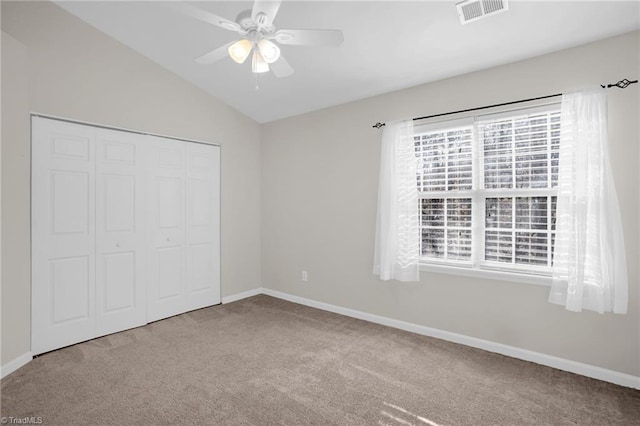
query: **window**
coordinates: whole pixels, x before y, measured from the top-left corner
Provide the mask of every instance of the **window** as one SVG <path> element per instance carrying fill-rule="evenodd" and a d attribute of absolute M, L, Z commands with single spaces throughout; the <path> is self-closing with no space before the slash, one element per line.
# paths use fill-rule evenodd
<path fill-rule="evenodd" d="M 532 274 L 549 274 L 551 270 L 555 229 L 555 219 L 560 129 L 560 108 L 556 105 L 492 116 L 476 117 L 468 120 L 416 127 L 414 139 L 418 165 L 417 180 L 420 197 L 421 262 L 470 268 L 499 270 Z"/>

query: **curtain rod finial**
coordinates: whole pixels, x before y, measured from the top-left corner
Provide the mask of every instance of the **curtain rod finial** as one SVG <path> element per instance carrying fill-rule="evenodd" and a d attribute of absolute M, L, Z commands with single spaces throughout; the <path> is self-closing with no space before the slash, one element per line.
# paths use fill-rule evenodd
<path fill-rule="evenodd" d="M 623 89 L 627 87 L 631 84 L 639 83 L 638 82 L 638 80 L 635 80 L 631 81 L 625 78 L 626 79 L 621 80 L 614 84 L 610 84 L 606 85 L 606 89 L 607 88 L 617 87 Z M 605 88 L 605 86 L 601 84 L 601 87 Z"/>
<path fill-rule="evenodd" d="M 378 122 L 376 123 L 371 127 L 379 129 L 380 128 L 386 125 L 385 124 L 385 123 Z"/>

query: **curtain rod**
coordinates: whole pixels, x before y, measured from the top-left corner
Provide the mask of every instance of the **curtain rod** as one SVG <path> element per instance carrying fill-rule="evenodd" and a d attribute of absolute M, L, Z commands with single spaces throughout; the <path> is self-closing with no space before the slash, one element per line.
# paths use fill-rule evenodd
<path fill-rule="evenodd" d="M 478 107 L 455 111 L 430 115 L 426 116 L 413 118 L 414 121 L 462 113 L 491 108 L 516 104 L 538 100 L 562 96 L 562 92 L 557 94 L 549 95 L 537 97 L 502 103 Z M 614 84 L 601 85 L 602 88 L 608 88 L 617 87 L 623 89 L 631 84 L 638 83 L 638 80 L 631 81 L 627 79 L 623 79 Z M 378 122 L 371 127 L 378 129 L 386 125 L 384 123 Z"/>

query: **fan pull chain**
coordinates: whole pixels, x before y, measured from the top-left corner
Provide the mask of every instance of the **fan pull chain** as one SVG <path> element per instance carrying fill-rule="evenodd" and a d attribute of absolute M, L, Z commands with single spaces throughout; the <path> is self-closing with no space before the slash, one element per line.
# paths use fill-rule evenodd
<path fill-rule="evenodd" d="M 260 90 L 258 80 L 258 75 L 259 75 L 258 73 L 254 73 L 255 77 L 255 90 L 258 91 Z"/>

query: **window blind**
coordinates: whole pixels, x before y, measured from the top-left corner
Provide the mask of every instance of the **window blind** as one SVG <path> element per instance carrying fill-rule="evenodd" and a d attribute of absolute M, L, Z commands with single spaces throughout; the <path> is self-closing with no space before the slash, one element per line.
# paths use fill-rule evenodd
<path fill-rule="evenodd" d="M 420 191 L 439 191 L 472 190 L 472 127 L 467 127 L 428 133 L 415 137 L 416 147 L 416 153 L 419 159 L 418 185 Z"/>
<path fill-rule="evenodd" d="M 414 137 L 416 157 L 418 161 L 417 182 L 420 193 L 422 256 L 425 261 L 497 269 L 512 269 L 548 273 L 552 264 L 552 255 L 555 238 L 555 219 L 560 131 L 560 112 L 554 105 L 540 108 L 508 113 L 437 127 L 432 125 Z"/>
<path fill-rule="evenodd" d="M 472 238 L 472 198 L 427 198 L 422 200 L 421 216 L 422 220 L 422 255 L 428 257 L 439 259 L 471 260 Z"/>
<path fill-rule="evenodd" d="M 482 122 L 478 123 L 482 146 L 484 173 L 484 189 L 525 188 L 548 188 L 557 186 L 560 131 L 560 111 L 555 111 Z"/>

